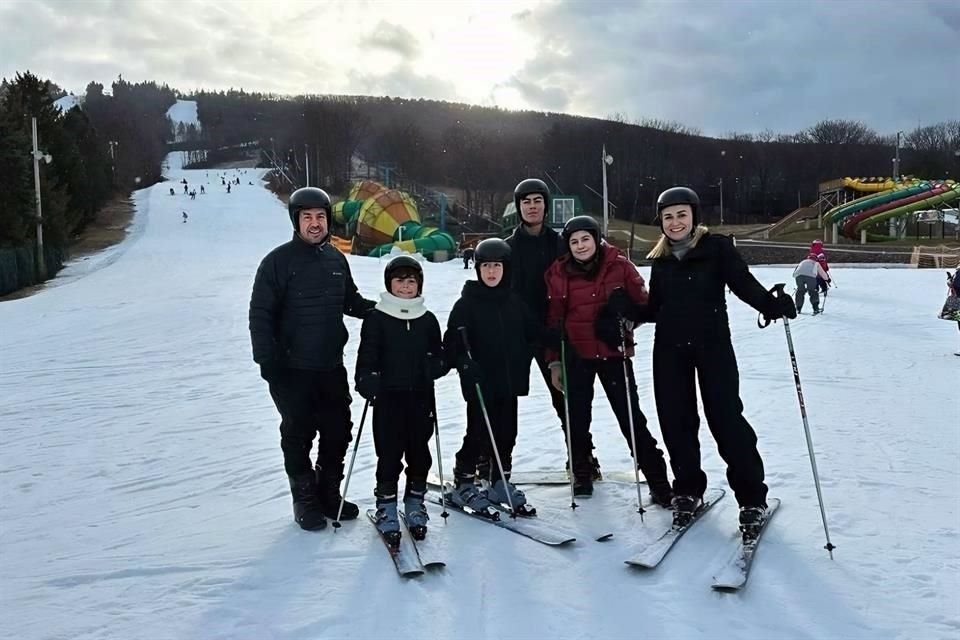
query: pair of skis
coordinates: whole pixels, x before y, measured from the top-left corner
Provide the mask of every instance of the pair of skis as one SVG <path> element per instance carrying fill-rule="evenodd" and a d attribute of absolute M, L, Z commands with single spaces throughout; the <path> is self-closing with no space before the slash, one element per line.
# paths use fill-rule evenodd
<path fill-rule="evenodd" d="M 424 539 L 418 541 L 414 539 L 409 530 L 405 515 L 401 510 L 400 514 L 400 540 L 399 545 L 393 547 L 378 530 L 378 537 L 383 541 L 399 575 L 403 577 L 414 577 L 424 574 L 427 569 L 440 568 L 445 567 L 445 562 L 441 558 L 443 552 L 437 542 L 436 533 L 428 533 Z M 376 509 L 368 509 L 366 514 L 371 523 L 376 527 Z"/>
<path fill-rule="evenodd" d="M 756 538 L 749 541 L 739 540 L 736 547 L 714 573 L 712 588 L 719 591 L 735 592 L 746 584 L 751 566 L 762 534 L 773 515 L 780 506 L 780 500 L 775 498 L 769 500 L 763 524 Z M 686 525 L 681 527 L 671 527 L 659 537 L 643 547 L 630 559 L 625 562 L 629 565 L 649 569 L 656 568 L 683 535 L 703 517 L 726 493 L 720 489 L 713 489 L 704 494 L 703 503 Z"/>

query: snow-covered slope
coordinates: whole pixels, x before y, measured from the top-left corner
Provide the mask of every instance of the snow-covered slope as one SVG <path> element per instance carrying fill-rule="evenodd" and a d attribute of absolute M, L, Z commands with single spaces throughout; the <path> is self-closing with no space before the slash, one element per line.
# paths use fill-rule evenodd
<path fill-rule="evenodd" d="M 69 94 L 54 101 L 54 106 L 64 113 L 76 106 L 82 104 L 82 98 L 71 94 Z"/>
<path fill-rule="evenodd" d="M 186 127 L 192 125 L 199 130 L 201 126 L 198 117 L 198 106 L 196 101 L 190 101 L 178 99 L 175 104 L 171 105 L 166 114 L 171 120 L 173 124 L 173 131 L 175 135 L 175 142 L 179 142 L 183 139 L 177 132 L 177 125 L 181 123 Z"/>
<path fill-rule="evenodd" d="M 261 256 L 292 233 L 285 209 L 250 172 L 185 170 L 171 157 L 168 182 L 135 193 L 137 229 L 105 264 L 25 299 L 0 303 L 0 576 L 0 637 L 24 639 L 178 639 L 449 638 L 914 638 L 954 640 L 960 636 L 959 464 L 956 326 L 935 319 L 944 292 L 942 271 L 833 268 L 837 282 L 822 317 L 802 316 L 793 327 L 836 557 L 832 562 L 822 547 L 824 542 L 782 326 L 757 330 L 751 310 L 731 299 L 733 330 L 747 415 L 758 432 L 771 490 L 784 504 L 769 527 L 745 592 L 735 595 L 712 593 L 708 582 L 734 535 L 737 508 L 729 495 L 686 536 L 656 571 L 642 573 L 623 564 L 638 543 L 665 525 L 666 515 L 652 511 L 639 523 L 633 486 L 605 484 L 567 520 L 580 539 L 568 548 L 555 549 L 452 513 L 445 526 L 434 508 L 431 534 L 446 540 L 447 569 L 409 581 L 400 580 L 369 523 L 347 522 L 339 532 L 304 533 L 292 523 L 274 407 L 250 357 L 246 310 L 253 277 Z M 515 469 L 562 468 L 564 441 L 540 380 L 533 378 L 531 396 L 522 400 Z M 629 452 L 598 388 L 593 429 L 600 461 L 607 472 L 629 469 Z M 454 374 L 438 383 L 444 466 L 448 473 L 463 432 L 463 405 Z M 427 303 L 443 323 L 468 273 L 456 262 L 425 266 Z M 364 428 L 349 496 L 371 506 L 375 461 L 369 421 Z M 640 332 L 641 354 L 634 363 L 644 408 L 658 437 L 651 382 L 648 327 Z M 359 257 L 349 259 L 362 293 L 373 298 L 382 288 L 381 262 Z M 532 487 L 527 493 L 540 505 L 563 511 L 569 500 L 566 487 Z M 704 464 L 714 485 L 725 486 L 723 466 L 703 425 Z M 360 323 L 348 318 L 347 363 L 352 370 Z M 786 268 L 757 268 L 753 271 L 768 285 L 789 278 Z M 177 188 L 181 177 L 209 192 L 192 201 Z M 587 534 L 600 528 L 615 532 L 613 540 L 597 544 Z M 221 173 L 242 177 L 229 195 L 219 182 Z"/>

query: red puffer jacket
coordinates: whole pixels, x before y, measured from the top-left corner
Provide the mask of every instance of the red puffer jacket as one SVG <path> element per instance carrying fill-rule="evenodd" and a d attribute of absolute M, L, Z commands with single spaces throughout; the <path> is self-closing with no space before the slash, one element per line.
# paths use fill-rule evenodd
<path fill-rule="evenodd" d="M 619 287 L 623 288 L 635 303 L 646 304 L 648 296 L 644 281 L 635 267 L 618 248 L 602 242 L 599 249 L 602 252 L 595 272 L 589 275 L 573 265 L 570 255 L 563 255 L 553 262 L 545 274 L 548 301 L 547 326 L 558 328 L 563 321 L 565 336 L 580 357 L 585 359 L 622 358 L 621 352 L 610 348 L 595 336 L 594 321 L 613 290 Z M 633 356 L 632 329 L 627 331 L 627 357 Z M 558 352 L 548 349 L 546 355 L 548 362 L 560 361 Z"/>

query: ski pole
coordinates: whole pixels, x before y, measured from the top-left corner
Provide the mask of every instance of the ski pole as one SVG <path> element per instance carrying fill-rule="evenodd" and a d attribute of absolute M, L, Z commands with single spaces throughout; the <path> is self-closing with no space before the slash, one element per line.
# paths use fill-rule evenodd
<path fill-rule="evenodd" d="M 824 312 L 829 290 L 827 290 L 823 292 L 823 298 L 822 302 L 820 306 L 820 312 L 822 313 Z"/>
<path fill-rule="evenodd" d="M 441 489 L 440 494 L 442 511 L 441 515 L 445 523 L 450 514 L 446 511 L 445 498 L 445 493 L 444 476 L 443 472 L 438 421 L 436 406 L 436 399 L 434 394 L 432 405 L 432 414 L 434 425 L 434 431 L 437 455 L 437 460 L 440 479 L 440 485 Z"/>
<path fill-rule="evenodd" d="M 640 484 L 639 471 L 639 463 L 634 426 L 634 420 L 632 408 L 632 400 L 630 392 L 630 381 L 628 373 L 627 362 L 626 332 L 624 322 L 622 318 L 618 319 L 621 342 L 621 347 L 623 358 L 623 370 L 625 390 L 625 396 L 627 404 L 629 425 L 631 440 L 631 445 L 638 501 L 638 511 L 642 522 L 645 511 L 642 505 L 642 492 Z"/>
<path fill-rule="evenodd" d="M 562 333 L 561 335 L 561 376 L 565 415 L 565 428 L 570 469 L 569 470 L 569 477 L 571 501 L 570 508 L 575 510 L 578 506 L 575 500 L 574 477 L 573 467 L 574 463 L 574 458 L 572 448 L 571 426 L 568 393 L 566 365 L 566 341 Z"/>
<path fill-rule="evenodd" d="M 362 432 L 370 401 L 366 400 L 363 409 L 356 439 L 343 491 L 337 513 L 337 517 L 332 524 L 335 531 L 341 527 L 340 519 L 349 486 Z"/>
<path fill-rule="evenodd" d="M 783 320 L 793 373 L 802 419 L 808 451 L 820 509 L 826 540 L 825 548 L 833 560 L 833 551 L 836 547 L 831 543 L 818 472 L 815 458 L 815 454 L 802 392 L 800 377 L 788 318 L 784 316 Z M 776 284 L 773 289 L 783 293 L 784 284 Z"/>
<path fill-rule="evenodd" d="M 487 429 L 493 451 L 500 475 L 501 479 L 506 483 L 506 477 L 497 445 L 479 383 L 474 382 L 474 385 L 478 400 Z M 466 326 L 462 326 L 457 329 L 465 348 L 466 354 L 469 359 L 473 360 L 469 344 Z M 511 513 L 511 517 L 516 517 L 516 512 L 510 492 L 506 490 L 506 493 Z"/>

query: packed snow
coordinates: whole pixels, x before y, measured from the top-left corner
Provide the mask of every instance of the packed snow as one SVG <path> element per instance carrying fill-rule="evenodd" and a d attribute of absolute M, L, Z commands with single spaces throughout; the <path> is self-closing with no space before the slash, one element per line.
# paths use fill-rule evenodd
<path fill-rule="evenodd" d="M 192 125 L 199 130 L 201 126 L 198 115 L 198 105 L 196 101 L 192 101 L 177 99 L 175 103 L 168 108 L 166 115 L 172 121 L 174 134 L 176 134 L 177 125 L 181 123 L 186 127 Z M 183 138 L 177 134 L 175 141 L 179 142 Z"/>
<path fill-rule="evenodd" d="M 754 312 L 731 297 L 731 319 L 747 416 L 757 431 L 772 496 L 784 501 L 764 536 L 747 587 L 737 595 L 712 592 L 709 581 L 736 538 L 736 504 L 730 493 L 685 536 L 655 571 L 642 571 L 623 564 L 642 541 L 662 531 L 670 517 L 654 509 L 639 520 L 634 485 L 605 482 L 571 514 L 567 487 L 526 486 L 531 502 L 563 516 L 579 541 L 556 549 L 452 512 L 446 524 L 433 507 L 430 534 L 445 542 L 447 568 L 412 579 L 400 579 L 369 521 L 346 522 L 340 531 L 304 532 L 294 525 L 279 444 L 279 418 L 250 355 L 246 312 L 254 273 L 262 256 L 292 235 L 284 206 L 263 187 L 255 170 L 182 170 L 174 154 L 165 170 L 172 181 L 135 192 L 136 214 L 129 237 L 99 260 L 71 265 L 53 285 L 28 298 L 0 303 L 0 390 L 0 523 L 0 637 L 23 639 L 281 639 L 425 637 L 526 638 L 957 639 L 960 635 L 960 496 L 956 324 L 935 319 L 945 293 L 942 270 L 833 268 L 836 283 L 822 316 L 802 315 L 792 327 L 836 559 L 828 557 L 782 324 L 758 330 Z M 541 380 L 533 374 L 530 397 L 522 399 L 515 470 L 562 470 L 565 443 Z M 444 470 L 448 473 L 463 434 L 464 408 L 455 373 L 437 383 Z M 629 470 L 629 451 L 598 388 L 593 429 L 599 459 L 606 473 Z M 427 304 L 443 322 L 470 272 L 457 262 L 425 265 Z M 368 416 L 348 497 L 372 507 L 375 459 Z M 643 328 L 635 365 L 642 405 L 659 440 L 651 381 L 651 328 Z M 373 299 L 381 290 L 383 261 L 351 256 L 350 265 L 363 295 Z M 712 486 L 725 487 L 724 467 L 703 424 L 703 455 Z M 789 279 L 790 267 L 753 268 L 766 285 Z M 347 318 L 351 337 L 344 354 L 351 376 L 361 323 Z M 178 187 L 183 178 L 208 192 L 191 201 Z M 220 183 L 220 174 L 242 178 L 230 195 Z M 614 532 L 607 543 L 590 538 L 598 530 Z M 363 402 L 354 398 L 355 436 Z"/>
<path fill-rule="evenodd" d="M 64 114 L 75 106 L 82 105 L 82 99 L 79 97 L 72 94 L 69 94 L 54 101 L 54 106 Z"/>

